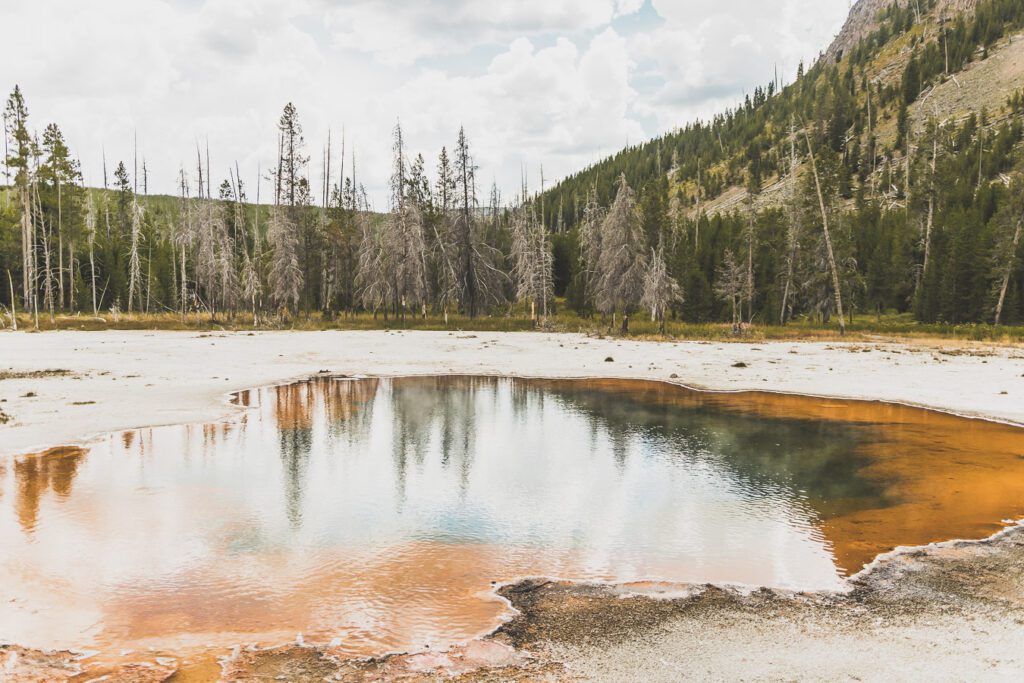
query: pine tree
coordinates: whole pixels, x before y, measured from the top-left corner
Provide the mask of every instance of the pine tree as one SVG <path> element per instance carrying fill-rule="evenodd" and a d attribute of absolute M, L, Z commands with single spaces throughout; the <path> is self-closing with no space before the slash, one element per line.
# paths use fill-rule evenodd
<path fill-rule="evenodd" d="M 15 170 L 14 185 L 17 191 L 21 206 L 22 286 L 24 308 L 33 312 L 34 317 L 38 320 L 38 301 L 36 293 L 36 264 L 35 231 L 32 211 L 31 186 L 34 181 L 30 164 L 34 153 L 34 144 L 27 127 L 28 109 L 19 87 L 16 85 L 7 101 L 4 113 L 6 127 L 8 152 L 5 162 L 6 168 Z"/>

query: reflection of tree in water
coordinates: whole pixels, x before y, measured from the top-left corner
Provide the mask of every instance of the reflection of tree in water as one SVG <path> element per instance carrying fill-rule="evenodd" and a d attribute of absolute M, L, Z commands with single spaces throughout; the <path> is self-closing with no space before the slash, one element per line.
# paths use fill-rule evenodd
<path fill-rule="evenodd" d="M 607 431 L 617 461 L 625 457 L 630 444 L 640 439 L 657 444 L 657 452 L 680 458 L 699 458 L 716 463 L 732 474 L 744 490 L 758 490 L 768 484 L 790 496 L 803 498 L 824 520 L 849 510 L 886 504 L 883 483 L 860 475 L 860 470 L 869 462 L 862 448 L 875 437 L 863 426 L 809 419 L 780 419 L 728 411 L 701 402 L 699 394 L 677 387 L 648 382 L 623 382 L 617 391 L 598 382 L 535 382 L 556 394 L 566 407 L 589 415 Z"/>
<path fill-rule="evenodd" d="M 602 439 L 608 439 L 616 463 L 620 469 L 625 465 L 631 443 L 637 434 L 636 427 L 627 421 L 610 421 L 605 418 L 604 414 L 589 403 L 571 400 L 572 390 L 565 392 L 555 391 L 556 387 L 564 385 L 571 387 L 576 380 L 567 381 L 561 380 L 556 381 L 523 379 L 513 379 L 513 407 L 520 413 L 519 419 L 523 421 L 531 420 L 538 412 L 530 413 L 535 410 L 542 413 L 547 399 L 551 397 L 562 410 L 568 410 L 584 421 L 589 433 L 590 452 L 595 453 Z"/>
<path fill-rule="evenodd" d="M 37 455 L 16 459 L 14 463 L 14 473 L 17 490 L 15 504 L 19 522 L 25 532 L 31 533 L 36 527 L 41 499 L 48 490 L 52 490 L 54 494 L 61 498 L 65 498 L 70 495 L 74 478 L 86 451 L 77 447 L 57 447 Z"/>
<path fill-rule="evenodd" d="M 516 379 L 509 379 L 512 411 L 514 418 L 522 424 L 531 418 L 531 413 L 535 414 L 543 412 L 545 404 L 546 392 L 528 381 Z"/>
<path fill-rule="evenodd" d="M 349 445 L 365 443 L 372 423 L 374 401 L 381 382 L 376 378 L 354 379 L 319 378 L 313 381 L 323 399 L 328 425 L 328 435 L 333 441 L 345 436 Z"/>
<path fill-rule="evenodd" d="M 250 407 L 252 404 L 252 390 L 245 389 L 238 392 L 232 397 L 231 402 L 233 404 L 245 407 Z"/>
<path fill-rule="evenodd" d="M 380 383 L 377 379 L 343 380 L 327 377 L 319 377 L 306 381 L 273 388 L 274 410 L 285 482 L 286 513 L 293 526 L 300 526 L 302 519 L 302 501 L 318 403 L 322 404 L 328 439 L 335 439 L 344 434 L 350 443 L 365 443 L 371 425 L 373 401 Z"/>
<path fill-rule="evenodd" d="M 466 491 L 477 445 L 475 424 L 479 399 L 490 398 L 493 403 L 498 400 L 498 379 L 483 377 L 449 376 L 401 378 L 391 381 L 391 403 L 393 414 L 393 457 L 396 469 L 399 500 L 404 499 L 409 454 L 421 465 L 424 457 L 429 452 L 433 434 L 437 431 L 442 465 L 446 468 L 455 467 L 459 474 L 461 491 Z"/>
<path fill-rule="evenodd" d="M 313 421 L 315 402 L 315 388 L 312 381 L 290 384 L 273 388 L 275 403 L 275 415 L 278 429 L 280 456 L 282 460 L 285 483 L 286 514 L 293 527 L 300 527 L 302 519 L 302 496 L 305 484 L 305 475 L 312 441 Z"/>

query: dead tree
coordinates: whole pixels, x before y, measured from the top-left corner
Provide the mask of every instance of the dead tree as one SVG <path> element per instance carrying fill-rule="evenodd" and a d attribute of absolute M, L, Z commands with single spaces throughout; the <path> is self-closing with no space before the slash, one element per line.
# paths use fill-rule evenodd
<path fill-rule="evenodd" d="M 841 335 L 845 335 L 845 320 L 842 300 L 841 283 L 839 272 L 835 257 L 829 228 L 828 215 L 818 169 L 809 133 L 805 128 L 804 133 L 808 147 L 814 181 L 821 215 L 823 234 L 831 276 Z"/>
<path fill-rule="evenodd" d="M 501 304 L 505 299 L 504 290 L 509 278 L 501 269 L 501 253 L 482 239 L 477 213 L 479 208 L 476 192 L 476 169 L 469 151 L 469 144 L 464 129 L 460 127 L 455 156 L 456 204 L 453 220 L 445 224 L 452 232 L 452 237 L 446 241 L 454 246 L 458 280 L 459 300 L 466 315 L 472 319 L 478 316 L 483 307 Z"/>
<path fill-rule="evenodd" d="M 588 298 L 593 298 L 595 294 L 595 289 L 599 279 L 598 274 L 602 244 L 601 239 L 601 230 L 606 214 L 598 199 L 596 187 L 591 187 L 580 225 L 580 256 L 585 287 Z"/>
<path fill-rule="evenodd" d="M 785 267 L 786 272 L 783 288 L 780 312 L 780 322 L 783 326 L 787 323 L 790 297 L 794 279 L 794 275 L 803 229 L 803 217 L 801 208 L 799 204 L 798 185 L 798 167 L 796 151 L 796 134 L 795 127 L 791 125 L 790 146 L 791 150 L 788 207 L 788 222 L 786 234 Z"/>
<path fill-rule="evenodd" d="M 363 211 L 357 219 L 360 230 L 356 282 L 359 300 L 363 307 L 373 312 L 375 319 L 378 312 L 382 307 L 387 317 L 387 303 L 391 297 L 391 283 L 388 273 L 385 227 L 381 220 Z"/>
<path fill-rule="evenodd" d="M 726 250 L 722 262 L 716 270 L 716 278 L 714 288 L 715 293 L 723 300 L 730 304 L 732 313 L 732 331 L 735 336 L 741 333 L 741 322 L 740 305 L 746 279 L 744 269 L 736 260 L 731 250 Z"/>
<path fill-rule="evenodd" d="M 297 310 L 302 288 L 302 273 L 298 260 L 298 243 L 295 226 L 288 218 L 278 205 L 271 208 L 267 237 L 271 248 L 271 266 L 269 275 L 270 297 L 280 311 L 286 314 L 293 308 Z"/>
<path fill-rule="evenodd" d="M 645 278 L 640 304 L 651 312 L 651 321 L 659 323 L 659 334 L 665 334 L 666 328 L 666 310 L 674 303 L 683 302 L 683 291 L 677 281 L 669 275 L 665 259 L 663 245 L 656 250 L 652 249 L 650 265 Z"/>
<path fill-rule="evenodd" d="M 512 235 L 511 252 L 513 273 L 517 300 L 530 304 L 531 320 L 536 320 L 539 305 L 541 320 L 545 321 L 548 315 L 548 303 L 553 297 L 553 259 L 546 232 L 537 217 L 532 204 L 528 203 L 520 206 L 516 211 L 512 221 Z"/>
<path fill-rule="evenodd" d="M 138 202 L 133 192 L 133 198 L 131 210 L 131 225 L 130 232 L 131 238 L 129 256 L 129 279 L 128 312 L 132 313 L 134 299 L 137 293 L 141 301 L 141 265 L 139 251 L 139 247 L 142 237 L 142 224 L 144 212 L 143 208 Z"/>
<path fill-rule="evenodd" d="M 1014 217 L 1005 219 L 1004 222 L 1012 222 L 1014 226 L 1012 238 L 1000 240 L 997 246 L 996 259 L 1002 261 L 1001 267 L 999 292 L 994 314 L 994 325 L 1000 325 L 1007 293 L 1012 275 L 1017 263 L 1017 253 L 1020 247 L 1024 225 L 1024 194 L 1024 181 L 1018 175 L 1011 184 L 1011 190 L 1010 195 L 1016 199 L 1007 213 Z"/>
<path fill-rule="evenodd" d="M 923 184 L 926 200 L 924 204 L 925 224 L 922 236 L 923 258 L 919 268 L 916 268 L 915 287 L 915 297 L 919 294 L 923 279 L 929 267 L 936 205 L 938 199 L 937 174 L 937 162 L 941 152 L 940 139 L 944 128 L 934 119 L 929 122 L 927 130 L 932 139 L 932 149 L 930 161 L 928 165 L 928 182 Z"/>
<path fill-rule="evenodd" d="M 95 246 L 97 223 L 96 208 L 94 198 L 92 192 L 88 190 L 88 198 L 85 222 L 87 243 L 89 251 L 91 294 L 93 312 L 94 316 L 98 316 L 97 283 L 97 277 L 95 259 Z"/>
<path fill-rule="evenodd" d="M 599 311 L 612 315 L 612 323 L 614 327 L 616 314 L 621 312 L 623 317 L 621 329 L 623 334 L 628 333 L 629 314 L 640 303 L 647 266 L 645 237 L 636 204 L 635 194 L 622 174 L 619 181 L 619 188 L 615 199 L 601 225 L 601 242 L 595 302 Z"/>

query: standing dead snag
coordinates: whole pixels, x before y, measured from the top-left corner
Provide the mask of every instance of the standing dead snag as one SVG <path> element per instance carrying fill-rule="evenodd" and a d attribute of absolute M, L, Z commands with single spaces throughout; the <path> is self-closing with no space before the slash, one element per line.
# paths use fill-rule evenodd
<path fill-rule="evenodd" d="M 512 239 L 511 252 L 516 289 L 516 296 L 519 301 L 528 302 L 531 309 L 531 320 L 536 320 L 536 309 L 539 304 L 542 323 L 546 320 L 548 313 L 548 302 L 554 297 L 553 276 L 553 258 L 545 229 L 537 218 L 532 204 L 526 202 L 516 210 L 512 223 Z"/>
<path fill-rule="evenodd" d="M 639 303 L 643 292 L 647 263 L 644 231 L 636 204 L 635 194 L 622 174 L 619 181 L 619 188 L 615 199 L 601 225 L 601 241 L 595 301 L 599 311 L 611 314 L 614 322 L 615 313 L 623 313 L 622 333 L 628 333 L 628 315 Z"/>
<path fill-rule="evenodd" d="M 788 319 L 790 297 L 800 244 L 803 234 L 803 218 L 798 199 L 798 168 L 796 150 L 796 135 L 795 126 L 791 125 L 790 144 L 791 157 L 790 162 L 788 208 L 788 221 L 786 233 L 786 241 L 785 262 L 786 272 L 782 295 L 780 314 L 780 324 L 785 325 Z"/>
<path fill-rule="evenodd" d="M 409 307 L 415 309 L 424 306 L 428 296 L 427 283 L 426 249 L 423 211 L 410 187 L 409 175 L 407 171 L 404 141 L 400 124 L 396 124 L 394 131 L 392 188 L 392 212 L 383 226 L 384 273 L 391 286 L 391 295 L 394 313 L 404 318 Z"/>
<path fill-rule="evenodd" d="M 589 193 L 580 226 L 580 257 L 586 295 L 588 299 L 594 298 L 599 278 L 599 269 L 601 249 L 601 229 L 606 213 L 604 209 L 599 202 L 596 187 L 592 187 Z"/>
<path fill-rule="evenodd" d="M 404 319 L 410 307 L 414 310 L 424 308 L 428 297 L 425 228 L 423 213 L 410 183 L 406 160 L 401 125 L 395 125 L 393 136 L 393 170 L 391 178 L 390 213 L 380 221 L 367 213 L 356 218 L 361 228 L 358 252 L 358 268 L 356 281 L 363 306 L 375 313 L 382 309 L 386 320 L 390 311 Z M 422 183 L 421 177 L 415 182 Z"/>
<path fill-rule="evenodd" d="M 278 205 L 271 209 L 267 238 L 272 250 L 271 266 L 269 275 L 270 297 L 279 310 L 286 311 L 297 309 L 302 287 L 302 273 L 298 260 L 298 246 L 295 227 Z"/>
<path fill-rule="evenodd" d="M 747 321 L 752 324 L 754 316 L 755 279 L 754 270 L 754 252 L 756 237 L 756 219 L 753 199 L 753 195 L 749 195 L 749 201 L 747 221 L 744 233 L 747 249 L 746 272 L 744 287 L 744 298 L 746 302 L 748 311 Z"/>
<path fill-rule="evenodd" d="M 478 205 L 475 180 L 476 169 L 469 151 L 469 145 L 464 129 L 460 128 L 454 163 L 455 193 L 454 216 L 442 216 L 442 228 L 439 232 L 439 243 L 443 244 L 444 258 L 454 271 L 455 283 L 443 283 L 441 293 L 445 303 L 450 297 L 446 290 L 453 288 L 466 315 L 472 319 L 478 315 L 482 307 L 499 304 L 505 301 L 505 288 L 509 277 L 500 269 L 501 253 L 482 238 L 479 222 L 477 218 Z M 444 272 L 443 276 L 446 280 L 450 275 Z"/>
<path fill-rule="evenodd" d="M 95 248 L 97 221 L 95 201 L 91 189 L 88 193 L 87 209 L 85 218 L 86 234 L 89 250 L 90 272 L 91 296 L 93 312 L 94 317 L 98 315 L 97 286 L 97 276 L 95 260 Z"/>
<path fill-rule="evenodd" d="M 289 102 L 285 107 L 278 123 L 278 156 L 276 172 L 274 173 L 275 197 L 267 232 L 268 243 L 272 251 L 269 277 L 270 297 L 280 311 L 298 310 L 305 279 L 299 256 L 300 243 L 299 224 L 303 207 L 309 204 L 309 187 L 304 172 L 310 158 L 304 154 L 305 143 L 296 108 Z"/>
<path fill-rule="evenodd" d="M 652 250 L 650 267 L 645 278 L 643 293 L 640 300 L 641 305 L 651 311 L 651 320 L 659 323 L 659 333 L 665 334 L 666 328 L 666 309 L 674 303 L 683 301 L 683 291 L 677 281 L 669 275 L 665 259 L 663 245 L 656 250 Z"/>
<path fill-rule="evenodd" d="M 1000 325 L 1009 284 L 1015 267 L 1024 229 L 1024 179 L 1018 174 L 1011 183 L 1010 195 L 1016 199 L 1007 210 L 1008 217 L 1004 218 L 1004 222 L 1011 222 L 1015 225 L 1011 239 L 1003 238 L 997 246 L 996 258 L 1002 260 L 1001 275 L 1001 282 L 994 314 L 994 325 Z"/>
<path fill-rule="evenodd" d="M 7 276 L 10 294 L 10 299 L 11 305 L 10 312 L 11 326 L 14 331 L 18 330 L 17 318 L 16 301 L 13 280 L 9 268 L 7 271 Z"/>
<path fill-rule="evenodd" d="M 460 127 L 456 150 L 455 170 L 457 181 L 459 206 L 456 223 L 462 266 L 461 278 L 462 288 L 462 301 L 468 316 L 472 319 L 476 317 L 479 297 L 478 292 L 477 273 L 474 255 L 475 247 L 473 236 L 474 228 L 473 212 L 476 208 L 475 179 L 475 168 L 469 155 L 468 141 L 464 132 L 464 128 Z"/>
<path fill-rule="evenodd" d="M 129 314 L 133 311 L 133 301 L 137 293 L 141 301 L 141 267 L 139 251 L 139 246 L 141 239 L 141 235 L 143 215 L 143 208 L 138 204 L 137 197 L 133 194 L 133 198 L 131 210 L 131 237 L 129 257 L 129 280 L 128 309 Z"/>
<path fill-rule="evenodd" d="M 410 199 L 406 197 L 398 210 L 390 218 L 386 238 L 387 249 L 394 257 L 393 274 L 395 307 L 404 319 L 407 311 L 411 308 L 415 311 L 425 305 L 428 296 L 427 281 L 426 248 L 424 237 L 424 221 L 421 209 Z"/>
<path fill-rule="evenodd" d="M 946 145 L 941 140 L 944 133 L 943 126 L 935 119 L 930 119 L 926 128 L 926 134 L 931 137 L 931 156 L 929 162 L 921 172 L 922 176 L 927 174 L 927 182 L 918 184 L 923 188 L 919 194 L 926 200 L 922 207 L 924 214 L 924 230 L 921 238 L 922 242 L 923 256 L 921 264 L 915 268 L 915 283 L 914 290 L 915 298 L 921 294 L 922 282 L 929 267 L 933 238 L 935 218 L 939 194 L 937 183 L 937 161 Z M 908 207 L 913 199 L 908 197 Z"/>
<path fill-rule="evenodd" d="M 837 265 L 834 254 L 828 222 L 828 216 L 815 157 L 809 134 L 805 127 L 804 134 L 807 142 L 816 191 L 821 214 L 824 240 L 831 274 L 841 335 L 845 335 L 845 319 L 842 301 L 841 284 Z"/>
<path fill-rule="evenodd" d="M 715 293 L 723 300 L 731 304 L 732 316 L 732 333 L 737 336 L 741 330 L 741 318 L 740 305 L 745 285 L 746 275 L 743 267 L 736 260 L 731 250 L 726 250 L 723 259 L 716 272 Z"/>
<path fill-rule="evenodd" d="M 19 87 L 15 87 L 8 99 L 4 111 L 6 132 L 12 144 L 5 160 L 5 167 L 15 169 L 14 186 L 21 204 L 21 217 L 22 285 L 23 307 L 38 319 L 38 309 L 35 233 L 32 207 L 31 190 L 35 180 L 30 161 L 32 154 L 33 142 L 27 126 L 28 110 Z"/>

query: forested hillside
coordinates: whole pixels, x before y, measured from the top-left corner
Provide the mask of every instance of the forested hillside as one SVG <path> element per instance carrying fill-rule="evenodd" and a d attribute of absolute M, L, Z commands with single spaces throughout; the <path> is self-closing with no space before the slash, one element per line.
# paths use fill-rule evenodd
<path fill-rule="evenodd" d="M 297 110 L 288 104 L 278 120 L 278 158 L 269 176 L 273 196 L 255 197 L 236 167 L 215 173 L 202 149 L 189 152 L 196 164 L 179 172 L 179 197 L 148 195 L 146 167 L 133 159 L 109 164 L 102 188 L 84 188 L 78 164 L 56 124 L 40 125 L 17 87 L 4 107 L 7 189 L 0 192 L 0 306 L 44 319 L 65 312 L 205 313 L 251 319 L 253 324 L 281 324 L 312 311 L 329 318 L 364 311 L 379 316 L 548 316 L 556 305 L 615 324 L 639 310 L 654 320 L 731 321 L 735 328 L 810 318 L 842 327 L 852 314 L 907 313 L 922 322 L 1010 324 L 1024 320 L 1024 268 L 1020 257 L 1024 214 L 1024 37 L 1024 4 L 1018 0 L 861 0 L 836 43 L 792 84 L 768 83 L 735 109 L 626 150 L 571 177 L 537 197 L 524 189 L 509 203 L 495 189 L 482 193 L 465 131 L 432 162 L 410 152 L 400 126 L 395 126 L 389 205 L 372 211 L 352 160 L 328 141 L 313 164 Z"/>
<path fill-rule="evenodd" d="M 670 271 L 684 287 L 687 297 L 677 314 L 694 321 L 727 317 L 721 295 L 717 296 L 724 264 L 747 270 L 739 276 L 744 318 L 757 322 L 781 322 L 793 316 L 831 316 L 838 304 L 833 282 L 838 280 L 846 311 L 904 311 L 926 322 L 1019 321 L 1024 315 L 1024 273 L 1020 257 L 1020 224 L 1024 208 L 1021 139 L 1024 110 L 1024 3 L 1014 0 L 923 0 L 919 3 L 863 0 L 854 9 L 848 26 L 822 59 L 785 88 L 773 83 L 758 89 L 738 108 L 621 152 L 565 180 L 544 196 L 546 224 L 563 233 L 571 252 L 576 226 L 584 223 L 590 195 L 602 206 L 612 199 L 620 173 L 637 189 L 648 242 L 665 245 Z M 831 227 L 832 254 L 839 276 L 831 275 L 822 219 Z M 820 203 L 810 160 L 812 152 L 817 163 Z"/>

